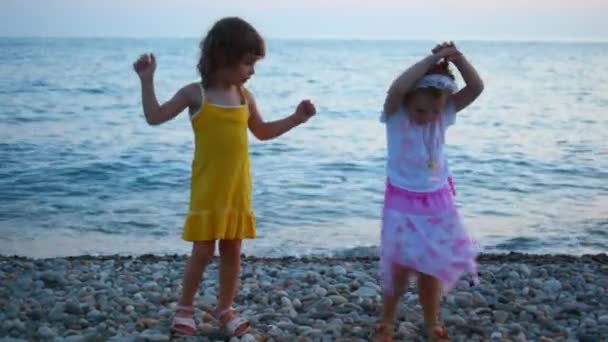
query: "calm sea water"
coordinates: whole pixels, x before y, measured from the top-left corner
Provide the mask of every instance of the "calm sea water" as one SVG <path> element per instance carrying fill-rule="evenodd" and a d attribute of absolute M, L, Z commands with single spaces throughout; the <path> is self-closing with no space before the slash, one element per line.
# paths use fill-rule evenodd
<path fill-rule="evenodd" d="M 187 114 L 159 127 L 147 127 L 141 113 L 139 86 L 130 64 L 141 52 L 154 51 L 158 59 L 157 93 L 164 100 L 182 85 L 196 79 L 197 39 L 0 39 L 0 253 L 39 257 L 90 254 L 186 253 L 190 246 L 179 238 L 187 205 L 193 142 Z M 486 83 L 486 91 L 474 105 L 463 112 L 448 136 L 448 151 L 462 213 L 469 228 L 487 252 L 523 251 L 533 253 L 595 253 L 608 251 L 608 44 L 558 43 L 461 42 L 461 48 L 477 66 Z M 258 64 L 256 76 L 249 83 L 265 119 L 275 119 L 291 113 L 300 99 L 311 98 L 316 103 L 319 115 L 307 124 L 270 143 L 251 140 L 254 205 L 258 220 L 259 239 L 246 243 L 245 252 L 269 256 L 325 254 L 378 243 L 385 160 L 384 129 L 377 119 L 387 86 L 396 74 L 427 52 L 433 42 L 363 41 L 268 41 L 268 57 Z"/>

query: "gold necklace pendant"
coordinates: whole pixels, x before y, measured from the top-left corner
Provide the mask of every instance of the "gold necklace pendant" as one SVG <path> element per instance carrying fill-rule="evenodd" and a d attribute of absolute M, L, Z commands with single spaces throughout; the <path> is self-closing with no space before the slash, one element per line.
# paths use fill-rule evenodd
<path fill-rule="evenodd" d="M 430 169 L 434 169 L 436 165 L 435 166 L 435 162 L 431 160 L 431 161 L 428 162 L 428 166 Z"/>

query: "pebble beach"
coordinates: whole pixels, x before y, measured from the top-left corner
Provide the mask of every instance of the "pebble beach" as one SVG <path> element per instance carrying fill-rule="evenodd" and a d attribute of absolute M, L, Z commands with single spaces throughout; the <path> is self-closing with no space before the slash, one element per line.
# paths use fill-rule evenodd
<path fill-rule="evenodd" d="M 174 341 L 169 334 L 171 319 L 179 297 L 185 256 L 161 256 L 145 255 L 137 257 L 109 256 L 91 256 L 45 259 L 32 259 L 17 257 L 0 256 L 0 341 Z M 487 255 L 480 256 L 480 285 L 472 287 L 469 278 L 463 278 L 455 289 L 443 298 L 441 317 L 454 341 L 608 341 L 608 256 L 604 254 L 578 256 L 510 254 Z M 209 266 L 197 297 L 197 318 L 199 333 L 187 341 L 368 341 L 381 308 L 381 300 L 377 269 L 377 261 L 370 249 L 368 254 L 347 257 L 273 258 L 243 257 L 240 290 L 234 307 L 253 324 L 249 333 L 241 338 L 230 338 L 222 333 L 212 316 L 217 294 L 217 259 Z M 421 308 L 418 302 L 416 289 L 412 286 L 402 299 L 398 314 L 395 341 L 425 341 Z"/>

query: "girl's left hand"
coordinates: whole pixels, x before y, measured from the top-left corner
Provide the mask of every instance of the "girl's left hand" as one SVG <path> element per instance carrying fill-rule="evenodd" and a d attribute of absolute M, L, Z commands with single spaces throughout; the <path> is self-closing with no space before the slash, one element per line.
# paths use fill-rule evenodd
<path fill-rule="evenodd" d="M 300 123 L 303 123 L 307 121 L 313 116 L 316 114 L 316 109 L 313 103 L 309 100 L 303 100 L 298 105 L 296 110 L 295 115 Z"/>
<path fill-rule="evenodd" d="M 463 55 L 458 49 L 452 40 L 447 42 L 444 42 L 435 46 L 436 47 L 432 49 L 432 53 L 434 54 L 445 55 L 442 57 L 444 57 L 449 61 L 453 61 L 463 56 Z"/>

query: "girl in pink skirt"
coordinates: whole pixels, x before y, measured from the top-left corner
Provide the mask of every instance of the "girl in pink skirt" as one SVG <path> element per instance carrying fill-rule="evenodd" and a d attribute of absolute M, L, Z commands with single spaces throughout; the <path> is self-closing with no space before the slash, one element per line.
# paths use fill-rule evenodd
<path fill-rule="evenodd" d="M 380 265 L 384 295 L 382 316 L 375 330 L 375 341 L 392 341 L 396 308 L 411 275 L 418 275 L 419 299 L 423 308 L 426 330 L 429 341 L 448 341 L 448 335 L 439 320 L 439 305 L 441 295 L 453 287 L 461 275 L 466 272 L 476 273 L 476 252 L 458 213 L 454 200 L 455 193 L 444 152 L 445 132 L 455 122 L 456 113 L 470 105 L 483 91 L 483 83 L 475 70 L 453 43 L 449 42 L 436 46 L 429 55 L 402 73 L 391 85 L 384 106 L 382 121 L 386 123 L 388 157 L 387 162 L 387 177 L 380 249 Z M 461 74 L 467 86 L 458 91 L 449 67 L 450 62 L 454 64 Z"/>

